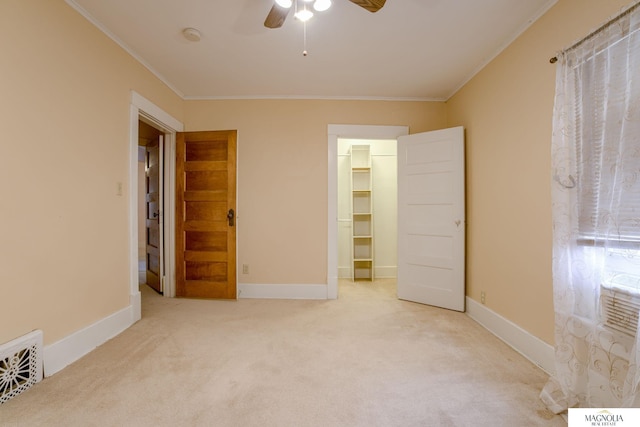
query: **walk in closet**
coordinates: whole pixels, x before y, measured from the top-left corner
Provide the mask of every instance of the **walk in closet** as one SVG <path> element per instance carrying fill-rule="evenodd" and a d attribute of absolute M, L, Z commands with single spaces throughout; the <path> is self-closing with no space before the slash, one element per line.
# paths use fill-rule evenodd
<path fill-rule="evenodd" d="M 338 145 L 338 261 L 339 277 L 364 282 L 371 281 L 377 278 L 396 278 L 397 250 L 397 160 L 395 140 L 360 140 L 340 139 Z"/>

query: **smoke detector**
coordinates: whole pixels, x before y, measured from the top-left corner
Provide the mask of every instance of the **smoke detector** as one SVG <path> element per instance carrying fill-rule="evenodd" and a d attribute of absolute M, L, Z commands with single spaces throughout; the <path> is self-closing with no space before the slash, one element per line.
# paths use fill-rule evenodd
<path fill-rule="evenodd" d="M 193 42 L 197 42 L 200 41 L 201 37 L 200 31 L 194 28 L 184 28 L 182 32 L 184 37 L 188 40 Z"/>

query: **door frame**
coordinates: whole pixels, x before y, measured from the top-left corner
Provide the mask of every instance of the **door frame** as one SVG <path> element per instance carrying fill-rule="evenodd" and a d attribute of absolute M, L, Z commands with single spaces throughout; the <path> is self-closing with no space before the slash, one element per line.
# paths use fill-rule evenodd
<path fill-rule="evenodd" d="M 135 91 L 131 91 L 130 114 L 129 169 L 129 277 L 130 293 L 130 303 L 133 309 L 133 322 L 141 319 L 141 295 L 139 289 L 138 264 L 138 120 L 142 120 L 164 132 L 164 184 L 162 190 L 164 197 L 162 211 L 165 244 L 164 249 L 164 297 L 175 297 L 175 238 L 174 234 L 175 226 L 175 158 L 176 132 L 184 131 L 184 124 Z"/>
<path fill-rule="evenodd" d="M 361 139 L 372 140 L 381 139 L 391 140 L 409 134 L 409 126 L 363 125 L 344 125 L 328 124 L 328 198 L 327 202 L 328 212 L 327 277 L 327 299 L 337 299 L 338 295 L 338 230 L 337 193 L 337 147 L 339 138 L 350 139 Z"/>

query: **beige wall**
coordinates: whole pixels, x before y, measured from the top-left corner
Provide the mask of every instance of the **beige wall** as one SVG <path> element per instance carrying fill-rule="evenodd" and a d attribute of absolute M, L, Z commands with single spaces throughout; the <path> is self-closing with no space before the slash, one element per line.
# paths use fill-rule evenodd
<path fill-rule="evenodd" d="M 0 113 L 3 125 L 0 184 L 0 344 L 37 328 L 44 329 L 45 344 L 50 344 L 129 305 L 128 248 L 129 110 L 130 90 L 134 89 L 177 118 L 182 119 L 183 101 L 124 51 L 61 0 L 2 0 L 0 19 Z M 118 181 L 123 183 L 123 196 L 115 195 Z"/>
<path fill-rule="evenodd" d="M 467 261 L 467 295 L 479 302 L 481 292 L 486 291 L 486 306 L 544 341 L 553 343 L 553 312 L 551 270 L 551 253 L 550 144 L 555 77 L 555 67 L 548 62 L 555 53 L 593 30 L 626 5 L 629 1 L 575 0 L 560 0 L 555 6 L 468 83 L 447 104 L 448 126 L 464 125 L 466 129 L 468 238 Z"/>
<path fill-rule="evenodd" d="M 232 100 L 228 101 L 186 101 L 185 106 L 185 130 L 211 130 L 238 129 L 238 262 L 250 264 L 250 275 L 239 274 L 239 282 L 262 284 L 314 284 L 327 283 L 327 124 L 408 125 L 412 133 L 442 128 L 445 124 L 444 103 L 371 101 L 286 100 Z"/>

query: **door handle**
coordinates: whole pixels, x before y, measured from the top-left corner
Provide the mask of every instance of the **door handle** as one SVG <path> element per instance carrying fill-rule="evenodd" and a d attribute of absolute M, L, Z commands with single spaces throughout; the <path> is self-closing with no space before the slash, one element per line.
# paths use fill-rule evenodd
<path fill-rule="evenodd" d="M 235 213 L 233 209 L 229 209 L 227 216 L 229 226 L 234 226 L 234 221 Z"/>

